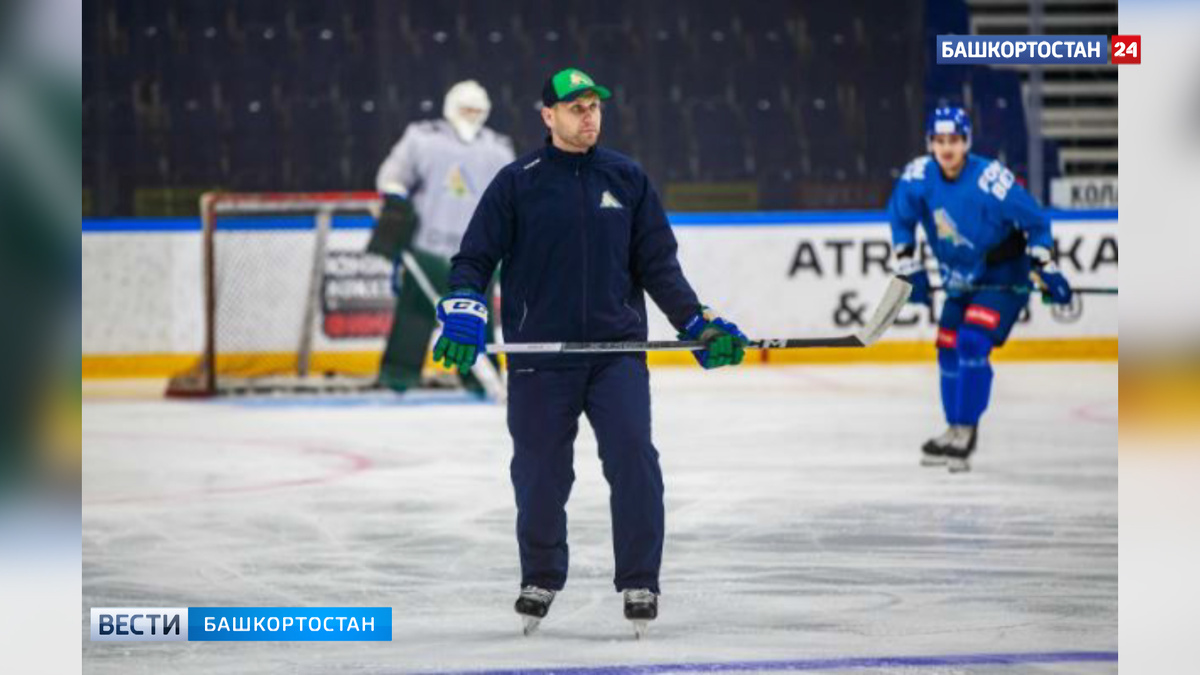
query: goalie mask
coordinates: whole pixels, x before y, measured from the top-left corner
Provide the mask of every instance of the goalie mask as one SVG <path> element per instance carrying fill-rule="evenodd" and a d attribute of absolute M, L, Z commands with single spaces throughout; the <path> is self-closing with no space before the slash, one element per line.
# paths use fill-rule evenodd
<path fill-rule="evenodd" d="M 460 138 L 465 142 L 473 141 L 485 123 L 491 108 L 490 100 L 485 89 L 474 80 L 468 80 L 457 83 L 449 89 L 444 100 L 443 115 L 451 124 Z"/>

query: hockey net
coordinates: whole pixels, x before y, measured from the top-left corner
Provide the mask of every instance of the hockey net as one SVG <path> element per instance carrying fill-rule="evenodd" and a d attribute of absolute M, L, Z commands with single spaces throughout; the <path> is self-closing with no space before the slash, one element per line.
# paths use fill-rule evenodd
<path fill-rule="evenodd" d="M 203 351 L 195 366 L 169 380 L 168 396 L 208 396 L 231 393 L 350 390 L 363 389 L 375 381 L 384 342 L 390 328 L 393 313 L 392 266 L 389 260 L 363 252 L 380 205 L 378 194 L 370 192 L 331 193 L 207 193 L 200 199 L 203 234 Z"/>

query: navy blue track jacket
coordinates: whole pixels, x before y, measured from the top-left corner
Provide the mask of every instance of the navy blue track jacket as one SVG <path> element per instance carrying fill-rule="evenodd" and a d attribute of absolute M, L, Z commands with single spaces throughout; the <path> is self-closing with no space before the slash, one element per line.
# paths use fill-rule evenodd
<path fill-rule="evenodd" d="M 642 169 L 631 158 L 598 146 L 583 154 L 565 153 L 548 143 L 540 150 L 527 154 L 501 170 L 485 190 L 452 263 L 449 288 L 483 291 L 500 262 L 503 293 L 501 319 L 505 342 L 619 341 L 648 339 L 644 289 L 678 330 L 702 307 L 677 262 L 677 244 L 658 196 Z M 511 368 L 580 365 L 598 360 L 578 355 L 513 355 L 509 355 Z"/>

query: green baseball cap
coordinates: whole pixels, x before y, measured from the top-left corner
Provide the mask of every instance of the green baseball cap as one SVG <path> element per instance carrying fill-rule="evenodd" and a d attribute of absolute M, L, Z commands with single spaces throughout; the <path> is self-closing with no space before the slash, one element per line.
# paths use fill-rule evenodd
<path fill-rule="evenodd" d="M 595 92 L 601 100 L 611 98 L 611 93 L 608 88 L 595 84 L 592 78 L 582 71 L 575 68 L 566 68 L 552 75 L 545 83 L 542 94 L 542 102 L 545 107 L 552 107 L 555 103 L 572 101 L 583 93 L 590 91 Z"/>

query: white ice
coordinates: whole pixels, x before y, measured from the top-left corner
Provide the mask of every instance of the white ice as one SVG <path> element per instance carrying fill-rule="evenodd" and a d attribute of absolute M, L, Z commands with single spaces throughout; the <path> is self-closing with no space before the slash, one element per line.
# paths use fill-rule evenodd
<path fill-rule="evenodd" d="M 749 367 L 708 373 L 692 367 L 652 372 L 654 431 L 667 485 L 667 530 L 660 615 L 646 639 L 635 643 L 613 587 L 607 488 L 585 420 L 576 447 L 576 481 L 569 507 L 570 579 L 535 637 L 524 638 L 512 607 L 519 581 L 504 409 L 454 398 L 404 406 L 391 396 L 243 401 L 84 400 L 83 631 L 85 673 L 370 673 L 637 664 L 737 664 L 746 670 L 775 668 L 760 662 L 888 656 L 1117 650 L 1117 370 L 1115 364 L 1001 364 L 971 474 L 918 467 L 919 444 L 941 429 L 936 370 L 931 365 Z M 393 606 L 393 641 L 377 643 L 90 643 L 89 607 L 294 606 Z M 939 666 L 921 672 L 1116 672 L 1116 662 L 1069 662 L 1054 664 Z M 849 672 L 916 672 L 882 667 Z"/>

